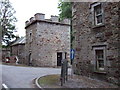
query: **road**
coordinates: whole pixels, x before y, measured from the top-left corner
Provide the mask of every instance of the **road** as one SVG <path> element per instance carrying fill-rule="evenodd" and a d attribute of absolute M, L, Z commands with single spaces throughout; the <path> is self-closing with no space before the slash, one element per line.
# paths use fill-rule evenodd
<path fill-rule="evenodd" d="M 34 79 L 38 77 L 45 76 L 43 75 L 56 74 L 60 74 L 61 70 L 60 72 L 60 68 L 51 68 L 35 67 L 26 67 L 14 66 L 2 65 L 2 83 L 6 84 L 8 88 L 34 88 L 33 82 L 33 78 Z M 70 73 L 70 70 L 69 71 Z"/>
<path fill-rule="evenodd" d="M 0 64 L 0 90 L 2 89 L 2 70 L 1 61 Z"/>

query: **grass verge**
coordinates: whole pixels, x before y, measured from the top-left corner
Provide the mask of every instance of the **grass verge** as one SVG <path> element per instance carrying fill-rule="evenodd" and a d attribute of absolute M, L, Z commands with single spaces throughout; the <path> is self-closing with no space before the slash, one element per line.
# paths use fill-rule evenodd
<path fill-rule="evenodd" d="M 61 88 L 60 83 L 60 75 L 46 75 L 48 76 L 44 76 L 38 79 L 38 84 L 43 88 Z"/>

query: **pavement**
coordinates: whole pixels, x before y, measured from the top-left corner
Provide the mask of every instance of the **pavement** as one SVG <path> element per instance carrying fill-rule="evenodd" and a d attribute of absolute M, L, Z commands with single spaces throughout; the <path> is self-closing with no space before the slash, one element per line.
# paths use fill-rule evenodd
<path fill-rule="evenodd" d="M 68 80 L 64 85 L 64 87 L 71 88 L 118 88 L 118 86 L 111 83 L 110 83 L 96 79 L 94 77 L 94 79 L 89 77 L 78 75 L 73 75 L 73 77 L 70 76 Z"/>
<path fill-rule="evenodd" d="M 0 90 L 2 89 L 2 66 L 0 66 Z M 0 63 L 1 65 L 1 61 Z"/>
<path fill-rule="evenodd" d="M 33 83 L 34 79 L 40 77 L 47 75 L 54 74 L 59 74 L 61 73 L 61 69 L 59 68 L 55 68 L 45 67 L 47 68 L 39 67 L 27 67 L 13 66 L 5 65 L 0 65 L 0 67 L 2 66 L 2 83 L 4 84 L 9 88 L 36 88 L 34 84 Z M 70 73 L 70 70 L 69 71 Z"/>

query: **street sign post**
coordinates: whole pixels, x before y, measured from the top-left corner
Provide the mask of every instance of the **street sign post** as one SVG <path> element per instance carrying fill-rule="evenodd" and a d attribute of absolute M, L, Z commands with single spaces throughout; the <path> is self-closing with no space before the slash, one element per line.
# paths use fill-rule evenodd
<path fill-rule="evenodd" d="M 71 63 L 73 60 L 75 55 L 75 51 L 76 50 L 72 49 L 70 51 L 70 55 Z"/>
<path fill-rule="evenodd" d="M 76 50 L 72 49 L 71 48 L 70 53 L 71 65 L 72 65 L 71 69 L 71 77 L 73 77 L 73 65 L 72 64 L 75 56 L 75 51 Z"/>

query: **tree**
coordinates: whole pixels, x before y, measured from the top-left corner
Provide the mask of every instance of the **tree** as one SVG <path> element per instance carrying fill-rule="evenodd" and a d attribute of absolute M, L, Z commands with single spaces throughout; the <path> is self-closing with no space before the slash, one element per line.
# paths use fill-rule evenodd
<path fill-rule="evenodd" d="M 60 20 L 64 20 L 62 19 L 67 18 L 71 19 L 72 17 L 72 3 L 70 2 L 64 2 L 60 0 L 59 4 L 58 2 L 59 13 L 60 11 L 59 17 L 60 15 Z"/>
<path fill-rule="evenodd" d="M 0 31 L 1 29 L 0 33 L 1 31 L 2 33 L 1 37 L 2 35 L 1 40 L 3 42 L 8 46 L 10 45 L 11 41 L 11 40 L 15 38 L 14 32 L 16 31 L 15 24 L 16 20 L 17 21 L 14 15 L 15 14 L 15 10 L 14 9 L 11 5 L 10 1 L 8 0 L 1 0 L 0 3 L 0 25 L 1 27 Z"/>

